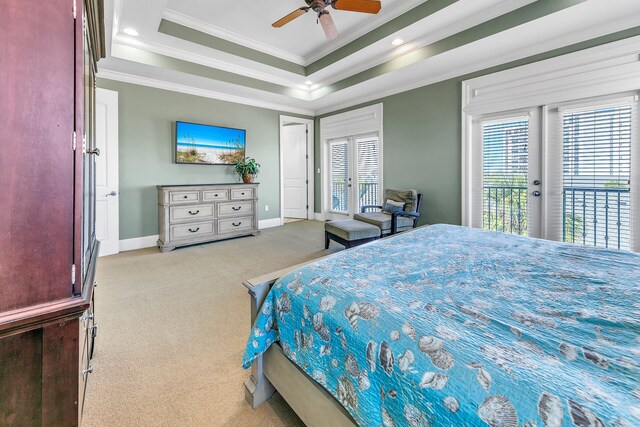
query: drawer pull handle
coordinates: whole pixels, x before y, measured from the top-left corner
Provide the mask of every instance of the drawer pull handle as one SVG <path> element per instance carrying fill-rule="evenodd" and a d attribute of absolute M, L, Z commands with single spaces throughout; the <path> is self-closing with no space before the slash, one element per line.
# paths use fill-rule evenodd
<path fill-rule="evenodd" d="M 191 215 L 195 215 L 199 214 L 200 210 L 198 210 L 194 212 L 190 211 L 187 212 Z"/>
<path fill-rule="evenodd" d="M 245 195 L 244 191 L 243 193 L 242 191 L 241 195 Z"/>
<path fill-rule="evenodd" d="M 237 223 L 232 223 L 233 226 L 237 227 L 241 225 L 242 223 L 243 222 L 239 222 L 236 224 Z"/>
<path fill-rule="evenodd" d="M 242 207 L 241 206 L 239 207 L 233 207 L 231 208 L 235 211 L 237 211 L 241 210 Z"/>
<path fill-rule="evenodd" d="M 186 195 L 184 195 L 183 198 L 186 199 L 189 197 Z"/>
<path fill-rule="evenodd" d="M 199 227 L 194 230 L 190 228 L 187 230 L 193 233 L 198 232 L 200 229 L 200 227 Z"/>

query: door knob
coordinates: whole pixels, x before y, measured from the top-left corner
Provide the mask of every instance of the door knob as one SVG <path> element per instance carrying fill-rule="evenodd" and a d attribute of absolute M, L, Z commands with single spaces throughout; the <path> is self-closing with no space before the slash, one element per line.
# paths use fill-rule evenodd
<path fill-rule="evenodd" d="M 106 194 L 106 197 L 111 196 L 116 196 L 117 194 L 117 192 L 115 191 L 111 191 L 110 193 Z"/>

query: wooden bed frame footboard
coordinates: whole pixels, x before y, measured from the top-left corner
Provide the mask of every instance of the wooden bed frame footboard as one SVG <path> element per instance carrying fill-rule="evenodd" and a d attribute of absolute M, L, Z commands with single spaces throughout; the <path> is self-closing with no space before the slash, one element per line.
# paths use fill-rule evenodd
<path fill-rule="evenodd" d="M 322 387 L 285 356 L 280 346 L 276 342 L 266 352 L 255 360 L 251 368 L 251 376 L 244 382 L 245 396 L 246 400 L 254 409 L 272 397 L 277 390 L 291 407 L 307 426 L 312 427 L 318 426 L 353 427 L 358 425 L 341 404 Z M 280 278 L 288 273 L 305 265 L 301 264 L 246 281 L 242 284 L 247 288 L 251 297 L 251 325 L 252 325 L 271 287 Z"/>

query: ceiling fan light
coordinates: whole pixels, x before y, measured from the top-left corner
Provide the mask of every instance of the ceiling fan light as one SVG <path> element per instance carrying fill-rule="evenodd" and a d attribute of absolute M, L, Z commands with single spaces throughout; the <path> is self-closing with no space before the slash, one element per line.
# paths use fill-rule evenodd
<path fill-rule="evenodd" d="M 392 45 L 398 47 L 405 43 L 404 42 L 401 38 L 397 38 L 392 41 Z"/>
<path fill-rule="evenodd" d="M 135 37 L 139 36 L 139 35 L 138 31 L 133 28 L 128 27 L 123 29 L 123 32 L 128 35 L 131 36 Z"/>

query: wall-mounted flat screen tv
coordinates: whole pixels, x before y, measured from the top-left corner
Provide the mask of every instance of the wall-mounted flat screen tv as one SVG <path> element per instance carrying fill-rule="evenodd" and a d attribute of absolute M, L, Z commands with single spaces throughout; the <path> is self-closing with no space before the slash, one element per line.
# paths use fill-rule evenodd
<path fill-rule="evenodd" d="M 245 157 L 246 134 L 245 130 L 198 124 L 176 121 L 176 163 L 185 164 L 234 165 Z"/>

